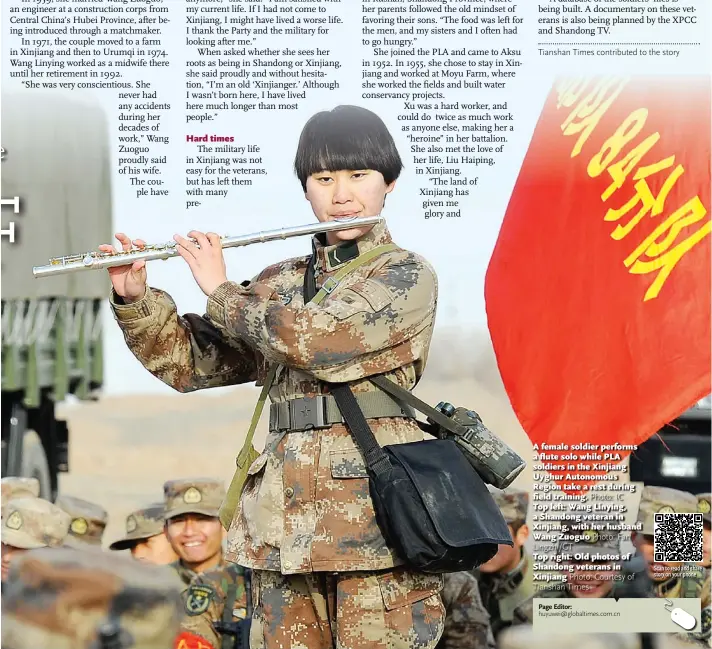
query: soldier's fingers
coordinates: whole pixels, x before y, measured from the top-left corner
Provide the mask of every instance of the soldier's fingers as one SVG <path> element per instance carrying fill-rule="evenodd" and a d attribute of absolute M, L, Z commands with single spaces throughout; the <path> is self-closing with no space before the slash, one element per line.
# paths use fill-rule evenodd
<path fill-rule="evenodd" d="M 139 247 L 137 248 L 141 249 L 145 248 L 146 244 L 147 243 L 143 240 L 141 239 L 137 239 L 133 241 L 134 246 Z"/>
<path fill-rule="evenodd" d="M 102 244 L 98 246 L 98 250 L 102 252 L 110 253 L 115 252 L 115 250 L 113 246 L 109 244 Z"/>
<path fill-rule="evenodd" d="M 132 245 L 131 241 L 129 237 L 123 233 L 116 233 L 115 237 L 121 244 L 123 251 L 129 251 L 132 249 Z"/>
<path fill-rule="evenodd" d="M 192 258 L 194 259 L 197 251 L 195 244 L 181 236 L 177 234 L 173 237 L 178 245 L 176 250 L 182 254 L 180 255 L 186 257 L 181 253 L 184 252 Z"/>
<path fill-rule="evenodd" d="M 209 250 L 210 245 L 211 245 L 205 234 L 199 231 L 193 230 L 188 233 L 188 236 L 196 240 L 197 244 L 204 250 Z"/>

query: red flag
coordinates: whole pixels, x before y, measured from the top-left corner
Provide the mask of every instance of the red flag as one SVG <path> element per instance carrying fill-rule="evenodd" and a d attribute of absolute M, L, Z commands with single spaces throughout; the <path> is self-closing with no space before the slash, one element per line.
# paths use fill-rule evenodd
<path fill-rule="evenodd" d="M 515 413 L 534 445 L 559 444 L 637 445 L 710 392 L 711 287 L 710 282 L 710 77 L 566 79 L 555 85 L 546 102 L 521 169 L 486 275 L 485 294 L 489 327 L 501 375 Z M 578 491 L 559 473 L 553 477 L 569 491 Z M 565 450 L 549 451 L 561 457 Z"/>
<path fill-rule="evenodd" d="M 215 649 L 211 643 L 197 635 L 187 631 L 181 631 L 179 635 L 176 638 L 174 644 L 174 649 Z"/>

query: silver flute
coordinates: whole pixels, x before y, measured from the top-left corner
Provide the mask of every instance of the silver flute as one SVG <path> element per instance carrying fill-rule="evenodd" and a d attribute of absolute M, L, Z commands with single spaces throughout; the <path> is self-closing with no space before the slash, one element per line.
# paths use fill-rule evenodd
<path fill-rule="evenodd" d="M 163 260 L 180 255 L 177 250 L 178 245 L 174 240 L 161 244 L 147 245 L 142 248 L 135 248 L 129 251 L 100 252 L 94 251 L 49 259 L 48 265 L 32 267 L 34 278 L 46 277 L 84 270 L 95 270 L 131 264 L 140 260 L 150 261 L 159 259 Z M 370 217 L 354 217 L 337 221 L 296 226 L 238 236 L 221 236 L 221 245 L 222 249 L 297 237 L 378 224 L 385 220 L 380 215 Z"/>

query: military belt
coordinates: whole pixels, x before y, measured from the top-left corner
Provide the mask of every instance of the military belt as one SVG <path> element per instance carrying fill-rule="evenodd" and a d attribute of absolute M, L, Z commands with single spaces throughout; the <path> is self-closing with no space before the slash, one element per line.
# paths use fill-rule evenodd
<path fill-rule="evenodd" d="M 315 429 L 323 429 L 344 421 L 335 399 L 330 395 L 317 395 L 313 397 L 304 397 L 271 404 L 269 427 L 270 431 L 293 432 Z M 396 402 L 388 394 L 374 391 L 356 394 L 356 399 L 366 419 L 370 419 L 386 417 L 396 417 L 415 418 L 415 411 L 407 405 L 402 406 Z"/>

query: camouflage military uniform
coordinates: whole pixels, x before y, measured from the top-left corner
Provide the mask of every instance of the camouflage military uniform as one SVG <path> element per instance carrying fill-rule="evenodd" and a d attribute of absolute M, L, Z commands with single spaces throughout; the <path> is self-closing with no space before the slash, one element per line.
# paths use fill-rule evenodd
<path fill-rule="evenodd" d="M 504 628 L 513 625 L 531 623 L 531 600 L 534 590 L 530 557 L 522 546 L 520 560 L 517 566 L 507 574 L 475 571 L 484 605 L 489 614 L 491 627 L 495 640 Z M 526 520 L 529 497 L 527 492 L 514 489 L 499 490 L 491 489 L 494 498 L 501 510 L 507 524 L 511 526 Z"/>
<path fill-rule="evenodd" d="M 108 513 L 100 506 L 91 502 L 72 496 L 61 495 L 56 499 L 55 504 L 69 514 L 72 518 L 70 526 L 70 535 L 79 542 L 90 546 L 101 547 L 103 536 L 108 520 Z"/>
<path fill-rule="evenodd" d="M 192 478 L 186 479 L 171 480 L 164 483 L 164 515 L 166 521 L 185 514 L 198 514 L 218 519 L 220 506 L 225 496 L 225 490 L 222 482 L 211 478 Z M 196 572 L 179 559 L 171 565 L 186 586 L 197 576 Z M 221 553 L 212 569 L 221 568 L 225 566 L 224 558 Z"/>
<path fill-rule="evenodd" d="M 129 558 L 85 547 L 81 552 L 75 549 L 37 550 L 25 555 L 12 567 L 3 597 L 2 646 L 8 649 L 37 649 L 41 647 L 56 649 L 94 649 L 100 646 L 100 629 L 104 634 L 108 646 L 131 647 L 135 649 L 172 649 L 178 632 L 181 608 L 180 585 L 172 572 L 162 567 L 140 564 Z M 37 588 L 40 583 L 48 584 L 48 588 Z"/>
<path fill-rule="evenodd" d="M 38 498 L 40 495 L 40 483 L 36 478 L 32 478 L 9 476 L 0 479 L 1 499 L 1 505 L 0 514 L 4 514 L 6 503 L 13 498 L 30 497 Z"/>
<path fill-rule="evenodd" d="M 209 296 L 205 318 L 189 314 L 179 318 L 173 300 L 164 292 L 150 287 L 140 301 L 124 305 L 112 296 L 113 310 L 130 349 L 150 372 L 182 393 L 204 388 L 265 380 L 269 363 L 282 365 L 269 394 L 276 414 L 276 404 L 327 393 L 324 382 L 349 382 L 355 394 L 377 391 L 366 377 L 380 373 L 410 390 L 422 375 L 432 334 L 437 297 L 437 279 L 424 259 L 401 248 L 375 257 L 345 278 L 320 305 L 305 305 L 302 294 L 307 258 L 292 259 L 269 267 L 248 283 L 225 282 Z M 391 646 L 433 647 L 442 633 L 444 612 L 439 596 L 442 578 L 393 568 L 400 562 L 377 526 L 364 461 L 346 426 L 337 423 L 315 430 L 270 430 L 264 451 L 251 466 L 238 511 L 231 525 L 227 559 L 255 570 L 252 581 L 256 599 L 251 641 L 254 647 L 290 641 L 317 647 L 333 642 L 330 619 L 353 619 L 353 623 L 334 624 L 337 642 L 348 647 L 366 634 L 376 644 L 390 639 Z M 379 223 L 358 240 L 330 247 L 320 235 L 312 239 L 317 287 L 354 258 L 392 240 L 386 226 Z M 423 434 L 413 419 L 388 416 L 369 420 L 375 436 L 381 445 L 423 440 Z M 291 619 L 299 606 L 310 612 L 308 618 Z"/>
<path fill-rule="evenodd" d="M 489 616 L 483 605 L 476 579 L 468 571 L 444 574 L 444 587 L 441 594 L 446 614 L 443 634 L 436 649 L 495 649 L 495 643 L 490 626 Z"/>
<path fill-rule="evenodd" d="M 239 645 L 240 625 L 246 625 L 246 631 L 249 635 L 248 596 L 251 610 L 251 595 L 248 591 L 248 583 L 245 573 L 250 571 L 235 564 L 228 563 L 223 568 L 203 573 L 195 577 L 183 595 L 184 601 L 184 618 L 181 624 L 181 629 L 199 636 L 210 642 L 213 647 L 224 649 L 238 649 Z M 239 649 L 248 649 L 245 645 Z"/>

